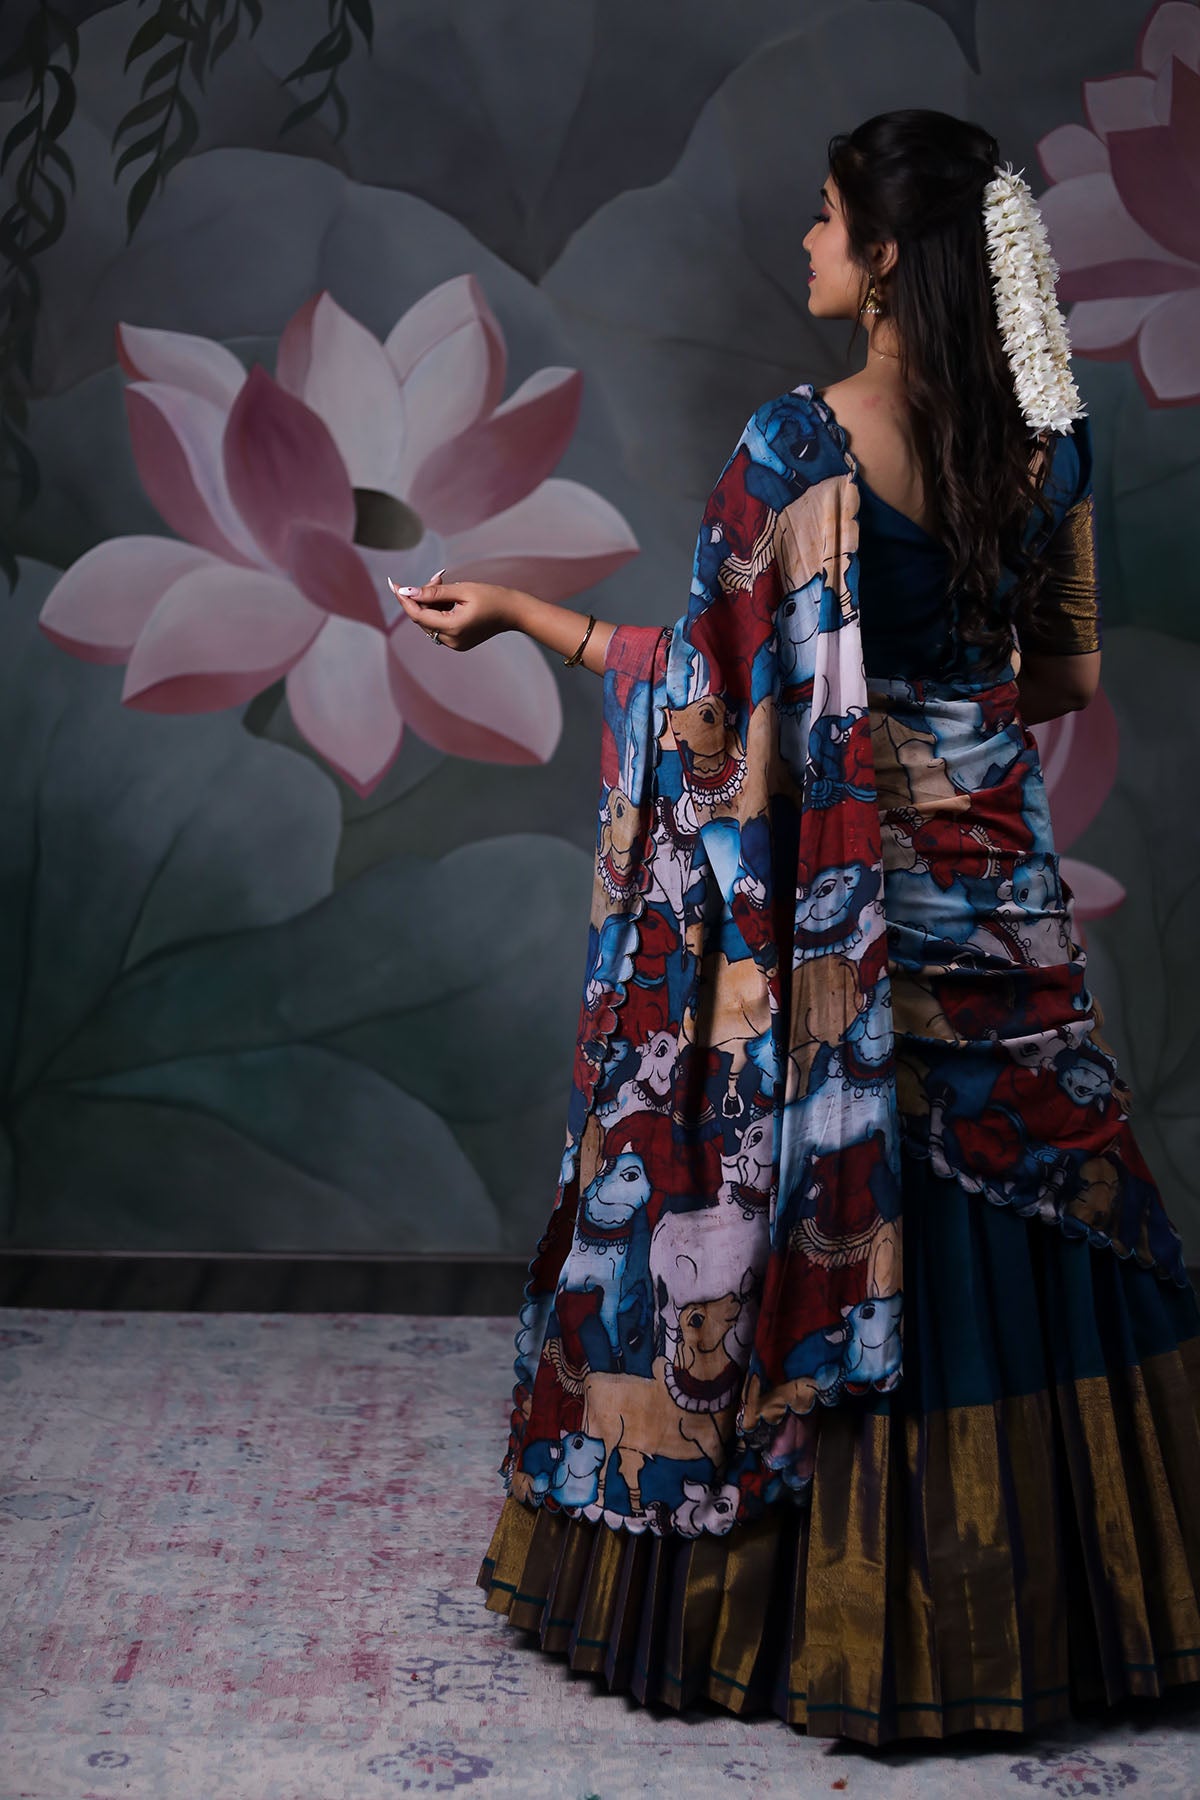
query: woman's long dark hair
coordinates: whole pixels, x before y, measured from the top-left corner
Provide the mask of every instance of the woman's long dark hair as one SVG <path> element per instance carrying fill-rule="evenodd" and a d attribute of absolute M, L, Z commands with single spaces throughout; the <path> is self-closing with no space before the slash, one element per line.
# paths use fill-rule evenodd
<path fill-rule="evenodd" d="M 1054 517 L 1041 492 L 1049 455 L 1035 457 L 1036 443 L 1020 411 L 997 322 L 983 221 L 983 194 L 1000 158 L 999 143 L 985 128 L 932 109 L 901 109 L 873 116 L 852 132 L 829 139 L 827 162 L 839 192 L 851 255 L 863 268 L 863 299 L 871 269 L 868 245 L 893 238 L 898 246 L 898 263 L 875 285 L 882 307 L 896 322 L 914 451 L 920 460 L 931 530 L 948 551 L 956 636 L 979 645 L 984 667 L 1002 666 L 1010 652 L 1013 614 L 1033 610 L 1048 573 L 1044 559 L 1023 541 L 1035 504 L 1047 528 Z M 1005 570 L 1014 577 L 1003 596 L 996 592 Z"/>

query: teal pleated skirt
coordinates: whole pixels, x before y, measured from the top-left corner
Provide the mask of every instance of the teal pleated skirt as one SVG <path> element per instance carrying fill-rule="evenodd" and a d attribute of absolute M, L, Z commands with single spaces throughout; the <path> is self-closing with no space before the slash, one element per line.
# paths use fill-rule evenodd
<path fill-rule="evenodd" d="M 905 1372 L 897 1390 L 847 1401 L 821 1414 L 810 1504 L 781 1503 L 722 1537 L 637 1536 L 507 1499 L 478 1579 L 491 1606 L 571 1665 L 644 1702 L 680 1707 L 706 1698 L 737 1712 L 770 1710 L 800 1729 L 872 1743 L 977 1730 L 1032 1732 L 1090 1704 L 1160 1694 L 1200 1682 L 1200 1309 L 1195 1290 L 967 1191 L 904 1153 Z"/>

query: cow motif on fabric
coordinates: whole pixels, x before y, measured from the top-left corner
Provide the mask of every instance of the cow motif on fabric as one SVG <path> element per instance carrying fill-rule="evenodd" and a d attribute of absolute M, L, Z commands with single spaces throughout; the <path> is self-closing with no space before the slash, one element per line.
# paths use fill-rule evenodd
<path fill-rule="evenodd" d="M 1017 717 L 1014 680 L 951 683 L 866 682 L 858 618 L 858 475 L 841 430 L 808 383 L 754 413 L 709 498 L 698 535 L 688 609 L 673 628 L 618 627 L 607 653 L 593 904 L 567 1135 L 554 1207 L 525 1288 L 506 1479 L 514 1496 L 638 1531 L 721 1534 L 776 1500 L 807 1498 L 821 1408 L 890 1390 L 902 1379 L 901 1153 L 920 1155 L 985 1199 L 1044 1217 L 1183 1280 L 1182 1249 L 1128 1131 L 1128 1093 L 1102 1040 L 1053 847 L 1036 745 Z"/>

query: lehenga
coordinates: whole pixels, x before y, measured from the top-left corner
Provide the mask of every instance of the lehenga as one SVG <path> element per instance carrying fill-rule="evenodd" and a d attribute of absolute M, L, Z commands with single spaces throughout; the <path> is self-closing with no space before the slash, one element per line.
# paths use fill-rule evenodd
<path fill-rule="evenodd" d="M 1106 1040 L 1054 844 L 1036 741 L 1020 719 L 1014 666 L 985 676 L 977 647 L 959 640 L 941 545 L 864 484 L 837 418 L 810 383 L 757 409 L 717 482 L 700 526 L 688 609 L 672 628 L 618 627 L 607 652 L 595 888 L 566 1146 L 550 1222 L 532 1263 L 520 1322 L 504 1507 L 478 1578 L 489 1606 L 616 1690 L 679 1708 L 704 1697 L 737 1712 L 770 1709 L 800 1729 L 871 1743 L 984 1729 L 1027 1731 L 1069 1716 L 1073 1704 L 1152 1695 L 1200 1679 L 1200 1310 L 1178 1238 L 1130 1127 L 1131 1096 Z M 1087 419 L 1048 441 L 1050 599 L 1017 627 L 1019 646 L 1055 654 L 1100 646 Z"/>

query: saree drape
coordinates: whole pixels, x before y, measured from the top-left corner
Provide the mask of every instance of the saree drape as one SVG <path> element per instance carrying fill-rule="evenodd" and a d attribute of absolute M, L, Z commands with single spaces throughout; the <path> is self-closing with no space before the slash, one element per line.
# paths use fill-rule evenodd
<path fill-rule="evenodd" d="M 858 622 L 857 469 L 840 426 L 808 383 L 754 412 L 703 510 L 686 613 L 670 628 L 618 627 L 607 652 L 593 904 L 565 1147 L 550 1222 L 531 1265 L 520 1325 L 505 1484 L 514 1500 L 631 1531 L 692 1540 L 749 1524 L 778 1502 L 810 1500 L 819 1420 L 827 1408 L 873 1408 L 903 1380 L 903 1225 L 905 1158 L 987 1206 L 1008 1207 L 1186 1286 L 1181 1244 L 1130 1130 L 1130 1095 L 1103 1036 L 1054 843 L 1036 743 L 1019 718 L 1014 673 L 976 679 L 969 651 L 953 680 L 866 681 Z"/>

